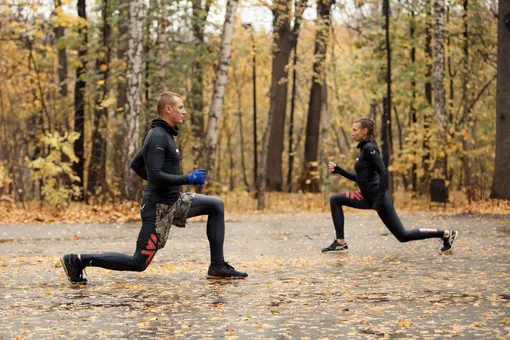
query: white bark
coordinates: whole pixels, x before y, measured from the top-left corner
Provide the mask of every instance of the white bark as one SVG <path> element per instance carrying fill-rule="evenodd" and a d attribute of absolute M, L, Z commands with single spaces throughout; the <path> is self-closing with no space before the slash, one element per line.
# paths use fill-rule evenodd
<path fill-rule="evenodd" d="M 158 41 L 157 40 L 158 48 L 158 67 L 159 71 L 158 74 L 156 88 L 158 92 L 157 94 L 164 92 L 166 88 L 165 84 L 166 74 L 165 70 L 166 66 L 169 61 L 168 54 L 166 53 L 167 45 L 167 41 L 166 30 L 168 26 L 168 0 L 161 0 L 161 16 L 159 24 Z"/>
<path fill-rule="evenodd" d="M 208 121 L 206 135 L 206 166 L 208 177 L 211 181 L 215 164 L 215 155 L 218 142 L 218 129 L 221 116 L 224 97 L 227 80 L 228 68 L 231 52 L 231 44 L 233 36 L 235 15 L 238 2 L 237 0 L 228 0 L 227 6 L 220 53 L 215 78 L 212 101 Z"/>
<path fill-rule="evenodd" d="M 434 44 L 433 47 L 433 64 L 432 83 L 434 94 L 434 110 L 437 122 L 441 129 L 441 135 L 446 130 L 447 124 L 445 109 L 445 91 L 443 82 L 444 78 L 444 22 L 445 0 L 434 0 L 433 15 Z"/>
<path fill-rule="evenodd" d="M 137 150 L 139 139 L 139 117 L 142 108 L 141 99 L 142 71 L 142 9 L 143 7 L 142 0 L 130 0 L 129 5 L 129 30 L 128 53 L 127 82 L 127 99 L 124 122 L 125 122 L 125 145 L 127 158 L 124 163 L 126 176 L 126 180 L 130 183 L 134 182 L 135 176 L 130 169 L 130 161 Z M 130 185 L 125 185 L 125 190 L 134 192 L 125 192 L 126 196 L 130 198 L 135 194 L 136 186 Z"/>

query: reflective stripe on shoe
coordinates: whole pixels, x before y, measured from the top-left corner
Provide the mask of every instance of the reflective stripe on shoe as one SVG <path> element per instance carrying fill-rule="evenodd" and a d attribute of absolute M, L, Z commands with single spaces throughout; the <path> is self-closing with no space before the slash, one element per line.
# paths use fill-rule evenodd
<path fill-rule="evenodd" d="M 441 248 L 441 252 L 446 252 L 451 251 L 454 247 L 456 240 L 458 236 L 459 232 L 452 230 L 450 230 L 449 233 L 449 237 L 444 239 L 443 242 L 444 242 L 444 246 Z"/>

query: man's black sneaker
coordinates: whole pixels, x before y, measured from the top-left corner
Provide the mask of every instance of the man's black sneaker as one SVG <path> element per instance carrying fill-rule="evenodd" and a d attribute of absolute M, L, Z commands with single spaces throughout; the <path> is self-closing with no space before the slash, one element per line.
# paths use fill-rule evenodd
<path fill-rule="evenodd" d="M 329 246 L 320 250 L 324 253 L 333 252 L 343 252 L 348 251 L 348 247 L 347 243 L 341 244 L 338 243 L 337 240 L 333 240 L 335 241 Z"/>
<path fill-rule="evenodd" d="M 81 261 L 78 255 L 74 254 L 67 254 L 60 258 L 62 265 L 65 272 L 69 281 L 74 284 L 76 283 L 83 284 L 87 284 L 87 279 L 83 277 L 83 267 L 80 265 Z"/>
<path fill-rule="evenodd" d="M 226 262 L 223 264 L 213 264 L 211 263 L 208 270 L 207 279 L 224 279 L 228 278 L 233 279 L 242 279 L 247 277 L 249 275 L 246 273 L 237 271 L 231 266 Z"/>
<path fill-rule="evenodd" d="M 451 251 L 453 248 L 458 235 L 458 232 L 453 230 L 450 230 L 449 233 L 449 237 L 445 238 L 443 238 L 443 247 L 441 248 L 441 252 L 444 252 Z"/>

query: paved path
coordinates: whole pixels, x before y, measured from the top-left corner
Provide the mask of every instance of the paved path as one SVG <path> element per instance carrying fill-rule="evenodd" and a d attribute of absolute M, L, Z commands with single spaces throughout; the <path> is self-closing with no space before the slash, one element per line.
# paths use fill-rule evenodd
<path fill-rule="evenodd" d="M 241 281 L 213 281 L 205 279 L 209 253 L 204 222 L 193 222 L 185 229 L 173 228 L 166 248 L 158 252 L 149 269 L 142 273 L 116 272 L 93 268 L 87 270 L 90 284 L 73 288 L 65 279 L 57 257 L 64 253 L 114 251 L 132 253 L 139 228 L 138 224 L 114 225 L 32 225 L 0 226 L 0 328 L 0 339 L 28 338 L 43 339 L 111 339 L 116 338 L 139 339 L 183 338 L 190 339 L 317 339 L 416 338 L 429 339 L 456 338 L 510 339 L 510 216 L 439 216 L 431 214 L 404 214 L 402 218 L 407 227 L 435 227 L 460 230 L 460 237 L 453 255 L 439 256 L 436 239 L 401 244 L 388 233 L 374 213 L 347 214 L 347 238 L 351 252 L 340 255 L 323 255 L 319 250 L 333 240 L 333 227 L 328 214 L 233 216 L 227 222 L 226 258 L 238 269 L 246 270 L 250 277 Z"/>

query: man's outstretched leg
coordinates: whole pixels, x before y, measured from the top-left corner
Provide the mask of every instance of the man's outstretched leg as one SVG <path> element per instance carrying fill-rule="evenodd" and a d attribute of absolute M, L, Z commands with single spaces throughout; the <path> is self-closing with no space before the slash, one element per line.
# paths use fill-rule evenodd
<path fill-rule="evenodd" d="M 212 279 L 216 279 L 231 278 L 235 279 L 248 277 L 247 273 L 237 271 L 229 264 L 224 259 L 223 248 L 225 233 L 224 210 L 223 201 L 216 197 L 197 194 L 193 200 L 187 218 L 204 215 L 208 215 L 207 226 L 207 235 L 210 245 L 210 249 L 211 263 L 208 270 L 207 278 Z"/>
<path fill-rule="evenodd" d="M 120 253 L 110 252 L 99 254 L 69 254 L 65 255 L 61 258 L 61 262 L 68 279 L 72 283 L 87 284 L 87 279 L 83 277 L 83 269 L 90 266 L 119 271 L 135 271 L 139 272 L 143 271 L 148 267 L 155 255 L 158 249 L 158 238 L 155 227 L 156 217 L 156 213 L 155 204 L 149 204 L 145 203 L 141 205 L 145 208 L 141 211 L 143 223 L 137 241 L 135 253 L 131 256 Z"/>

